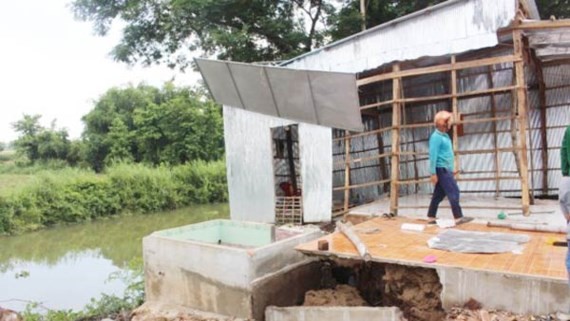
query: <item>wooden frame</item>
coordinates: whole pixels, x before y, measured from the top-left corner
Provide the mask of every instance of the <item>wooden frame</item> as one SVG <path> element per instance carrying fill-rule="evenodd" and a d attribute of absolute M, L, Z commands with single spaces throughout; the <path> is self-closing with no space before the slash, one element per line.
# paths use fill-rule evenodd
<path fill-rule="evenodd" d="M 493 148 L 464 151 L 459 149 L 459 137 L 456 125 L 452 133 L 454 152 L 456 156 L 456 168 L 460 168 L 460 156 L 465 155 L 495 153 L 494 162 L 495 171 L 491 177 L 470 177 L 468 172 L 465 177 L 458 177 L 458 181 L 495 181 L 496 195 L 500 193 L 500 182 L 507 180 L 520 180 L 523 192 L 521 202 L 522 212 L 529 213 L 530 198 L 529 193 L 527 147 L 525 134 L 527 129 L 526 88 L 524 81 L 524 58 L 522 50 L 522 33 L 515 30 L 512 36 L 519 37 L 513 48 L 513 54 L 459 62 L 456 56 L 452 56 L 448 64 L 405 70 L 401 70 L 398 63 L 393 64 L 391 72 L 371 76 L 357 81 L 360 87 L 382 82 L 392 82 L 392 96 L 387 100 L 362 105 L 361 110 L 374 109 L 391 106 L 392 122 L 391 126 L 351 135 L 347 131 L 344 137 L 335 138 L 334 141 L 344 140 L 345 144 L 345 153 L 344 162 L 336 161 L 335 165 L 345 165 L 345 184 L 341 187 L 335 187 L 333 191 L 344 191 L 345 201 L 343 208 L 346 212 L 350 206 L 349 200 L 350 190 L 390 183 L 390 211 L 396 215 L 400 207 L 398 203 L 400 186 L 405 186 L 430 183 L 429 177 L 418 177 L 416 172 L 414 179 L 400 179 L 400 165 L 409 161 L 402 162 L 401 157 L 409 157 L 426 156 L 427 152 L 411 151 L 401 151 L 401 131 L 433 127 L 432 122 L 418 123 L 410 123 L 402 122 L 402 107 L 406 104 L 427 103 L 439 101 L 448 102 L 457 125 L 464 125 L 482 123 L 491 123 L 493 130 Z M 449 93 L 420 97 L 404 97 L 404 87 L 402 81 L 405 78 L 432 74 L 445 72 L 449 73 Z M 383 159 L 390 157 L 391 166 L 390 177 L 358 184 L 350 184 L 350 171 L 353 164 Z M 349 147 L 352 139 L 379 134 L 391 132 L 391 142 L 390 151 L 371 156 L 359 157 L 351 157 Z M 457 86 L 460 70 L 485 67 L 489 85 L 488 89 L 479 89 L 460 93 Z M 460 120 L 459 100 L 482 96 L 491 97 L 490 111 L 471 114 L 465 113 L 466 119 Z M 497 140 L 498 133 L 497 122 L 509 121 L 516 125 L 516 129 L 513 133 L 514 143 L 512 147 L 499 147 Z M 511 70 L 514 74 L 512 86 L 495 87 L 493 80 L 493 66 L 512 64 L 512 68 L 496 68 L 500 70 Z M 518 175 L 502 175 L 499 153 L 514 153 L 516 157 Z M 513 106 L 510 111 L 498 109 L 495 96 L 499 94 L 504 95 L 512 95 Z M 482 118 L 467 118 L 476 115 L 480 117 L 485 114 L 491 116 Z"/>

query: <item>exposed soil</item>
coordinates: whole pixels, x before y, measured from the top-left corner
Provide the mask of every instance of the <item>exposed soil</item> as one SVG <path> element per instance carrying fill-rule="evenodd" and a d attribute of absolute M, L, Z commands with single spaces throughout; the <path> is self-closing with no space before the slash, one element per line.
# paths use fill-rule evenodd
<path fill-rule="evenodd" d="M 405 317 L 410 321 L 439 321 L 445 318 L 445 313 L 443 309 L 440 297 L 442 289 L 437 272 L 431 269 L 393 265 L 386 265 L 383 279 L 385 283 L 385 290 L 383 304 L 385 306 L 398 306 L 403 312 Z"/>
<path fill-rule="evenodd" d="M 370 306 L 361 296 L 356 288 L 348 285 L 341 284 L 336 286 L 334 289 L 314 290 L 308 291 L 305 295 L 304 306 Z"/>

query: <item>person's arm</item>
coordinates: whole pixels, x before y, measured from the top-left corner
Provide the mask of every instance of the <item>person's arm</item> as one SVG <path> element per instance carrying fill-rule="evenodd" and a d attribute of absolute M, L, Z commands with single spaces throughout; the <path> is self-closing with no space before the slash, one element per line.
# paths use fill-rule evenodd
<path fill-rule="evenodd" d="M 562 175 L 565 176 L 569 176 L 569 165 L 570 161 L 569 159 L 570 147 L 567 145 L 570 145 L 570 125 L 566 130 L 564 135 L 563 138 L 561 149 L 561 167 Z"/>
<path fill-rule="evenodd" d="M 429 143 L 429 159 L 431 179 L 432 183 L 435 184 L 437 183 L 436 166 L 437 158 L 439 153 L 441 141 L 441 136 L 435 133 L 434 133 L 430 136 Z"/>

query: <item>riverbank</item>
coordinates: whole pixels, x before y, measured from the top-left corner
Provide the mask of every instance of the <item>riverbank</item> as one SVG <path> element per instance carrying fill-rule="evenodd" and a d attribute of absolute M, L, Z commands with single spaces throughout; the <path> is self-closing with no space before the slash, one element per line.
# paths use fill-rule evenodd
<path fill-rule="evenodd" d="M 193 204 L 201 204 L 226 202 L 228 198 L 225 165 L 223 161 L 207 162 L 199 161 L 173 167 L 162 166 L 152 167 L 140 164 L 120 164 L 109 167 L 103 174 L 97 174 L 86 169 L 68 168 L 41 171 L 21 178 L 22 174 L 4 173 L 0 174 L 0 234 L 12 234 L 35 230 L 55 225 L 82 222 L 100 218 L 116 216 L 125 213 L 148 213 L 175 209 Z M 19 183 L 14 183 L 14 175 L 19 175 L 18 179 Z"/>
<path fill-rule="evenodd" d="M 30 305 L 30 311 L 43 316 L 46 321 L 50 310 L 50 320 L 58 321 L 57 316 L 63 314 L 75 315 L 81 311 L 102 311 L 100 308 L 85 308 L 86 304 L 101 306 L 92 302 L 104 301 L 104 306 L 125 308 L 124 297 L 125 289 L 130 291 L 129 298 L 135 298 L 133 290 L 138 289 L 142 300 L 142 238 L 155 231 L 216 219 L 227 219 L 229 215 L 228 204 L 207 204 L 182 208 L 174 211 L 152 213 L 144 215 L 127 215 L 66 226 L 58 226 L 20 235 L 0 237 L 0 284 L 11 291 L 0 291 L 0 307 L 7 308 L 21 312 L 25 311 L 27 303 L 36 302 L 41 303 L 34 308 L 34 304 Z"/>

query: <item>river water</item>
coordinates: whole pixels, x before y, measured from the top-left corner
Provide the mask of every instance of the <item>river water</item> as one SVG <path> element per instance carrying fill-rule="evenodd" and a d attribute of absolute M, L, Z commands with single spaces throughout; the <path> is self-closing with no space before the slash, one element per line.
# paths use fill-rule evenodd
<path fill-rule="evenodd" d="M 125 288 L 125 283 L 121 279 L 109 278 L 111 274 L 124 270 L 132 260 L 142 259 L 142 238 L 154 231 L 219 218 L 228 218 L 228 204 L 219 205 L 195 206 L 170 212 L 127 216 L 64 227 L 58 227 L 12 237 L 0 237 L 0 307 L 9 308 L 19 311 L 23 310 L 28 302 L 37 302 L 50 309 L 80 310 L 93 298 L 98 298 L 103 293 L 111 295 L 122 295 Z"/>

